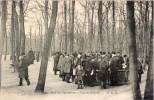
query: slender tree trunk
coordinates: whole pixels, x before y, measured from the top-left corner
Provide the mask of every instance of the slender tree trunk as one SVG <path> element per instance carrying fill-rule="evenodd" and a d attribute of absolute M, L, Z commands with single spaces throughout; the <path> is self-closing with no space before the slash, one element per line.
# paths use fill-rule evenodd
<path fill-rule="evenodd" d="M 70 33 L 70 53 L 73 53 L 74 49 L 74 18 L 75 4 L 75 0 L 72 0 L 72 5 L 71 18 L 71 26 L 70 30 L 71 28 Z"/>
<path fill-rule="evenodd" d="M 37 46 L 37 41 L 36 30 L 35 31 L 35 51 L 38 51 Z"/>
<path fill-rule="evenodd" d="M 65 34 L 65 52 L 67 52 L 67 2 L 68 1 L 64 0 L 64 22 L 65 28 L 64 26 L 65 30 L 64 28 Z"/>
<path fill-rule="evenodd" d="M 103 41 L 102 28 L 102 1 L 99 1 L 98 15 L 99 29 L 99 34 L 101 47 L 101 50 L 103 50 Z"/>
<path fill-rule="evenodd" d="M 94 7 L 92 7 L 91 22 L 91 26 L 90 30 L 91 28 L 90 32 L 91 36 L 90 34 L 90 42 L 91 40 L 90 47 L 91 51 L 95 50 L 94 49 L 94 39 L 95 41 L 94 37 L 95 39 L 94 34 Z"/>
<path fill-rule="evenodd" d="M 113 13 L 112 14 L 113 18 L 112 27 L 112 51 L 115 51 L 115 44 L 116 46 L 115 37 L 115 1 L 112 1 L 112 9 Z"/>
<path fill-rule="evenodd" d="M 88 23 L 88 47 L 87 45 L 88 52 L 91 52 L 91 38 L 90 40 L 91 36 L 91 24 L 90 20 L 91 22 L 90 17 L 90 9 L 88 9 L 87 11 L 87 15 L 88 19 L 87 17 Z"/>
<path fill-rule="evenodd" d="M 15 8 L 15 16 L 14 17 L 15 21 L 14 25 L 15 25 L 14 29 L 15 27 L 15 42 L 16 46 L 15 44 L 16 51 L 15 49 L 16 53 L 16 64 L 18 64 L 19 60 L 20 52 L 20 40 L 19 27 L 18 17 L 16 9 L 16 5 Z M 18 67 L 17 65 L 15 66 Z"/>
<path fill-rule="evenodd" d="M 107 12 L 107 51 L 111 51 L 110 48 L 110 41 L 109 28 L 109 23 L 108 18 L 109 14 L 109 0 L 107 5 L 108 7 L 106 8 Z"/>
<path fill-rule="evenodd" d="M 30 34 L 29 32 L 30 40 L 30 49 L 32 49 L 32 30 L 30 25 Z"/>
<path fill-rule="evenodd" d="M 140 88 L 137 75 L 137 58 L 136 43 L 136 38 L 135 25 L 134 10 L 134 1 L 127 1 L 127 18 L 128 24 L 129 40 L 129 49 L 130 65 L 130 79 L 132 88 L 133 96 L 133 100 L 140 100 L 142 99 L 141 95 Z"/>
<path fill-rule="evenodd" d="M 84 17 L 83 30 L 84 35 L 83 36 L 83 42 L 82 43 L 83 47 L 83 51 L 86 51 L 86 42 L 87 44 L 86 37 L 86 27 L 87 23 L 86 25 L 87 12 L 87 3 L 86 1 L 86 6 L 84 7 L 85 13 Z"/>
<path fill-rule="evenodd" d="M 11 58 L 13 65 L 15 62 L 15 32 L 14 28 L 15 30 L 15 24 L 14 26 L 15 20 L 14 18 L 15 14 L 15 8 L 16 4 L 15 6 L 15 1 L 12 1 L 12 9 L 11 22 Z M 15 72 L 15 69 L 14 70 Z"/>
<path fill-rule="evenodd" d="M 37 85 L 35 91 L 36 92 L 44 92 L 45 83 L 46 77 L 47 68 L 49 56 L 50 49 L 51 43 L 52 35 L 54 32 L 56 24 L 56 21 L 58 9 L 58 1 L 54 1 L 56 0 L 52 1 L 52 14 L 50 20 L 50 24 L 48 30 L 46 30 L 45 36 L 46 34 L 44 45 L 42 58 L 41 63 L 39 76 Z M 45 11 L 47 10 L 46 7 L 49 7 L 47 6 L 48 4 L 48 0 L 45 0 Z"/>
<path fill-rule="evenodd" d="M 3 51 L 4 44 L 4 40 L 6 32 L 6 21 L 7 15 L 6 17 L 7 7 L 7 1 L 3 0 L 5 1 L 0 1 L 1 5 L 1 9 L 0 7 L 1 13 L 0 18 L 1 22 L 0 20 L 1 23 L 0 28 L 0 89 L 1 87 L 1 71 L 2 67 L 1 69 L 1 63 Z"/>
<path fill-rule="evenodd" d="M 7 43 L 8 39 L 7 36 L 8 38 L 7 33 L 6 31 L 5 38 L 5 53 L 4 60 L 8 59 L 7 58 L 8 48 L 7 49 L 8 45 L 8 41 Z"/>
<path fill-rule="evenodd" d="M 154 10 L 153 5 L 154 7 L 154 1 L 150 1 L 152 2 L 152 16 L 151 14 L 152 18 L 151 25 L 150 40 L 150 45 L 149 60 L 149 65 L 147 74 L 147 78 L 146 83 L 144 95 L 144 100 L 153 100 L 153 65 L 154 57 L 153 53 L 154 39 L 153 31 L 154 29 L 153 23 L 154 19 L 153 21 L 154 17 L 153 15 L 154 11 L 153 8 Z"/>
<path fill-rule="evenodd" d="M 147 44 L 148 46 L 147 41 L 149 40 L 148 37 L 149 33 L 148 26 L 148 7 L 149 9 L 148 5 L 149 7 L 149 3 L 150 2 L 146 1 L 146 5 L 144 19 L 144 23 L 145 21 L 144 26 L 144 35 L 143 39 L 144 37 L 143 41 L 144 39 L 143 46 L 143 52 L 144 50 L 143 55 L 143 66 L 145 66 L 145 63 L 147 62 L 145 62 L 147 58 Z"/>
<path fill-rule="evenodd" d="M 23 5 L 24 7 L 23 2 L 23 0 L 20 0 L 19 4 L 20 10 L 19 23 L 20 21 L 20 29 L 21 43 L 21 47 L 20 45 L 21 49 L 21 53 L 25 53 L 25 37 L 26 39 L 25 32 L 24 19 Z"/>

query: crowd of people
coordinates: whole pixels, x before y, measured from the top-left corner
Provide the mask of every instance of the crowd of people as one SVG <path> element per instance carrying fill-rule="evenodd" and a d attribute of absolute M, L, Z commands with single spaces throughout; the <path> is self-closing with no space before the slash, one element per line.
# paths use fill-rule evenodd
<path fill-rule="evenodd" d="M 59 72 L 59 77 L 63 80 L 61 81 L 65 81 L 68 83 L 74 83 L 78 85 L 77 88 L 80 89 L 81 89 L 86 86 L 91 86 L 100 85 L 102 89 L 103 87 L 105 90 L 108 86 L 113 85 L 125 84 L 128 83 L 129 65 L 129 59 L 127 55 L 123 55 L 123 57 L 120 52 L 115 53 L 117 52 L 108 53 L 104 52 L 94 53 L 77 53 L 69 54 L 60 52 L 56 52 L 54 55 L 54 65 L 53 70 L 55 75 L 57 75 L 57 72 Z M 138 59 L 137 63 L 138 73 L 138 81 L 141 82 L 141 76 L 143 73 L 142 65 L 140 60 Z"/>
<path fill-rule="evenodd" d="M 91 53 L 78 53 L 76 52 L 72 54 L 64 53 L 60 52 L 56 52 L 53 56 L 54 60 L 54 65 L 53 70 L 55 75 L 57 75 L 58 73 L 56 72 L 59 72 L 59 76 L 62 80 L 68 83 L 73 83 L 77 84 L 77 88 L 80 89 L 81 89 L 87 86 L 93 86 L 100 85 L 102 89 L 103 88 L 105 89 L 107 88 L 111 85 L 117 85 L 124 84 L 128 83 L 129 69 L 129 58 L 127 55 L 123 55 L 119 52 L 115 52 L 109 53 L 111 52 L 105 53 L 107 52 Z M 19 86 L 22 86 L 23 84 L 23 79 L 25 79 L 27 83 L 27 85 L 30 85 L 30 81 L 28 77 L 28 67 L 29 65 L 34 63 L 34 60 L 39 61 L 40 55 L 38 51 L 38 53 L 31 50 L 26 54 L 24 53 L 23 52 L 19 58 L 19 64 L 18 68 L 19 76 Z M 138 74 L 138 82 L 141 82 L 141 75 L 143 74 L 143 70 L 141 61 L 138 58 L 137 62 Z"/>

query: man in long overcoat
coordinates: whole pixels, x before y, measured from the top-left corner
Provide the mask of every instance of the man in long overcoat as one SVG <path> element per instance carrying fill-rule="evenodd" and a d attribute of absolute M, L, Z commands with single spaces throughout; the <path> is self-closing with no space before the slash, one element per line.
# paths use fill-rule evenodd
<path fill-rule="evenodd" d="M 28 73 L 28 69 L 29 63 L 27 57 L 23 52 L 22 55 L 20 57 L 19 68 L 18 66 L 19 77 L 20 81 L 19 79 L 19 86 L 22 86 L 23 84 L 23 79 L 25 79 L 27 83 L 27 85 L 30 85 L 29 77 Z"/>
<path fill-rule="evenodd" d="M 64 66 L 64 70 L 63 68 L 65 77 L 66 82 L 70 83 L 69 82 L 70 78 L 70 75 L 72 63 L 71 57 L 68 55 L 65 56 Z"/>
<path fill-rule="evenodd" d="M 57 75 L 57 71 L 59 71 L 58 66 L 59 59 L 60 57 L 60 53 L 58 51 L 54 56 L 54 65 L 53 70 L 55 75 Z"/>
<path fill-rule="evenodd" d="M 64 61 L 64 56 L 65 55 L 61 54 L 58 62 L 57 68 L 58 68 L 60 72 L 59 77 L 62 77 L 63 73 Z"/>
<path fill-rule="evenodd" d="M 104 55 L 106 56 L 102 56 L 101 61 L 98 63 L 100 64 L 99 67 L 99 77 L 101 84 L 101 88 L 102 88 L 106 89 L 107 88 L 108 76 L 109 63 L 109 59 L 108 55 Z"/>

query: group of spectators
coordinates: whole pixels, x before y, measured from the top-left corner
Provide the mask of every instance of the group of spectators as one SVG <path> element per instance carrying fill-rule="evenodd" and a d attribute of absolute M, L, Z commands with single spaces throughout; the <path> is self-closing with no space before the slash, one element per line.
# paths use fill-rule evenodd
<path fill-rule="evenodd" d="M 72 82 L 78 85 L 78 87 L 76 88 L 80 89 L 86 86 L 91 86 L 100 85 L 102 89 L 103 88 L 105 89 L 110 85 L 117 85 L 121 82 L 118 81 L 123 81 L 127 83 L 128 81 L 129 63 L 129 59 L 127 55 L 123 55 L 123 57 L 120 52 L 115 53 L 117 52 L 108 53 L 104 52 L 94 53 L 77 53 L 69 54 L 60 52 L 56 52 L 54 55 L 54 65 L 53 70 L 55 75 L 57 75 L 57 72 L 59 72 L 59 77 L 63 80 L 61 81 L 65 81 L 68 83 L 72 83 Z M 142 65 L 140 61 L 138 59 L 137 63 L 138 73 L 138 81 L 141 82 L 141 76 L 143 72 Z M 121 77 L 121 75 L 123 76 L 125 77 Z"/>

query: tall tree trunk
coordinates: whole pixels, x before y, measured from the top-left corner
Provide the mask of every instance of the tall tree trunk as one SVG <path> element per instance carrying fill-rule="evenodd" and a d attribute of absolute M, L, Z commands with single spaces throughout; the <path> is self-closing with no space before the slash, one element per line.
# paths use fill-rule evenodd
<path fill-rule="evenodd" d="M 115 51 L 115 44 L 116 46 L 115 37 L 115 1 L 112 1 L 112 12 L 113 10 L 112 14 L 113 18 L 112 27 L 112 51 Z"/>
<path fill-rule="evenodd" d="M 14 31 L 15 27 L 15 24 L 14 26 L 15 20 L 14 18 L 15 14 L 15 1 L 12 1 L 12 9 L 11 22 L 11 42 L 10 40 L 11 44 L 11 58 L 13 65 L 15 62 L 15 29 Z M 14 69 L 14 71 L 15 71 L 15 70 Z"/>
<path fill-rule="evenodd" d="M 37 46 L 37 40 L 36 29 L 35 31 L 35 51 L 38 51 Z"/>
<path fill-rule="evenodd" d="M 99 34 L 101 47 L 101 50 L 103 50 L 103 41 L 102 28 L 102 1 L 99 1 L 98 15 L 99 29 Z"/>
<path fill-rule="evenodd" d="M 134 10 L 134 1 L 127 1 L 127 18 L 128 24 L 129 40 L 129 49 L 130 65 L 130 79 L 132 88 L 133 96 L 133 100 L 140 100 L 142 99 L 141 95 L 140 88 L 137 75 L 137 58 L 136 43 L 136 38 L 135 25 Z"/>
<path fill-rule="evenodd" d="M 71 22 L 70 35 L 70 53 L 73 53 L 74 49 L 74 18 L 75 4 L 75 0 L 72 0 L 72 5 L 71 18 Z"/>
<path fill-rule="evenodd" d="M 30 25 L 30 30 L 29 34 L 30 38 L 30 49 L 32 49 L 32 30 Z"/>
<path fill-rule="evenodd" d="M 91 26 L 90 30 L 91 28 L 90 33 L 90 42 L 91 40 L 90 47 L 91 51 L 95 50 L 94 49 L 94 44 L 93 46 L 94 42 L 95 38 L 94 40 L 95 36 L 94 38 L 94 7 L 92 7 L 91 11 L 92 9 L 91 20 Z M 92 5 L 94 6 L 93 3 Z"/>
<path fill-rule="evenodd" d="M 25 53 L 25 37 L 26 39 L 25 32 L 24 19 L 24 14 L 23 7 L 24 9 L 23 5 L 24 7 L 23 2 L 23 0 L 20 0 L 19 4 L 20 10 L 19 23 L 20 21 L 20 29 L 21 43 L 21 47 L 20 45 L 21 49 L 21 53 Z"/>
<path fill-rule="evenodd" d="M 109 23 L 108 19 L 109 15 L 109 5 L 110 1 L 108 1 L 107 8 L 106 7 L 107 13 L 107 44 L 108 42 L 107 47 L 107 51 L 111 52 L 109 51 L 111 51 L 110 48 L 110 41 L 109 28 Z"/>
<path fill-rule="evenodd" d="M 149 3 L 150 2 L 146 1 L 146 5 L 144 19 L 144 31 L 143 35 L 144 33 L 143 37 L 144 35 L 143 39 L 144 37 L 143 41 L 144 39 L 143 44 L 143 52 L 144 50 L 143 55 L 143 66 L 145 66 L 145 63 L 147 62 L 145 62 L 147 58 L 147 44 L 148 46 L 147 42 L 149 39 L 148 38 L 149 34 L 148 23 L 148 13 Z"/>
<path fill-rule="evenodd" d="M 67 2 L 68 1 L 64 0 L 64 22 L 65 28 L 64 26 L 65 36 L 65 52 L 67 52 Z"/>
<path fill-rule="evenodd" d="M 3 51 L 4 44 L 4 40 L 6 32 L 6 21 L 7 15 L 6 17 L 7 7 L 7 1 L 3 0 L 5 1 L 0 1 L 1 5 L 1 9 L 0 7 L 1 12 L 0 21 L 1 19 L 0 32 L 0 89 L 1 87 L 1 63 Z"/>
<path fill-rule="evenodd" d="M 15 30 L 14 28 L 15 32 L 15 42 L 16 46 L 15 44 L 16 51 L 15 49 L 16 57 L 16 64 L 18 64 L 19 60 L 20 52 L 20 39 L 19 35 L 20 37 L 19 30 L 19 26 L 18 17 L 16 9 L 16 5 L 15 7 L 15 17 L 14 15 L 15 24 L 14 22 L 15 28 L 14 26 Z M 15 66 L 18 67 L 17 65 Z"/>
<path fill-rule="evenodd" d="M 7 43 L 8 39 L 7 36 L 8 38 L 7 33 L 6 31 L 5 38 L 5 53 L 4 60 L 8 59 L 7 58 L 8 48 L 7 49 L 8 45 L 8 41 Z"/>
<path fill-rule="evenodd" d="M 37 85 L 35 91 L 36 92 L 44 92 L 45 83 L 46 77 L 47 68 L 49 56 L 50 48 L 51 44 L 52 34 L 53 34 L 55 29 L 57 16 L 58 8 L 58 1 L 54 1 L 56 0 L 52 1 L 52 14 L 50 20 L 50 24 L 48 30 L 46 30 L 45 36 L 46 34 L 44 45 L 42 58 L 41 63 L 39 76 Z M 45 11 L 46 9 L 47 11 L 46 7 L 49 7 L 47 6 L 48 4 L 48 0 L 45 0 Z"/>
<path fill-rule="evenodd" d="M 151 14 L 152 18 L 151 25 L 150 40 L 150 45 L 149 60 L 149 64 L 148 68 L 147 77 L 145 89 L 144 96 L 144 100 L 152 100 L 153 98 L 153 65 L 154 57 L 153 53 L 154 39 L 153 31 L 154 29 L 153 23 L 154 19 L 153 21 L 154 17 L 153 15 L 154 11 L 153 8 L 154 10 L 153 5 L 154 7 L 154 1 L 150 1 L 152 2 L 152 16 Z"/>

